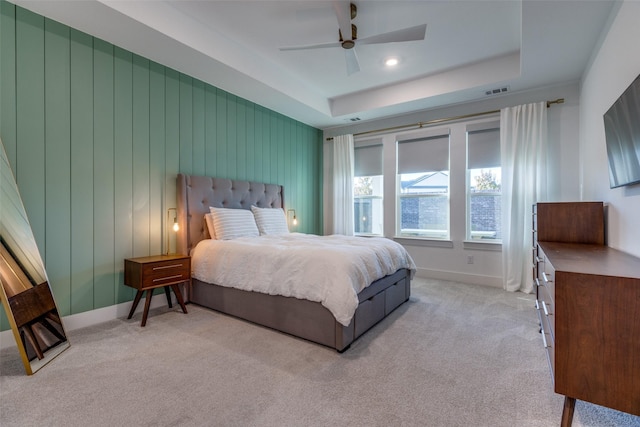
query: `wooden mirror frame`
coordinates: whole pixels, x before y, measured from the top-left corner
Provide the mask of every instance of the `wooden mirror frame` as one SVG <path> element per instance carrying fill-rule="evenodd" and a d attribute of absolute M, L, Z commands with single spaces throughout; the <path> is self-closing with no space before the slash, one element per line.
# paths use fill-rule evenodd
<path fill-rule="evenodd" d="M 45 269 L 36 244 L 2 141 L 0 142 L 0 298 L 11 328 L 27 374 L 31 375 L 69 347 L 69 342 L 50 288 Z"/>

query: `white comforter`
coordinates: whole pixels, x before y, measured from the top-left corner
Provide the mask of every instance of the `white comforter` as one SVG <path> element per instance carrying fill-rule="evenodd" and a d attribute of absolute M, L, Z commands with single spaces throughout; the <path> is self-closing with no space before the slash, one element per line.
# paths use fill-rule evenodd
<path fill-rule="evenodd" d="M 400 244 L 385 238 L 350 237 L 338 235 L 324 236 L 291 233 L 277 236 L 244 237 L 232 240 L 201 240 L 192 252 L 192 274 L 194 278 L 210 283 L 274 295 L 280 295 L 319 302 L 331 312 L 339 323 L 346 326 L 350 323 L 358 304 L 357 293 L 376 280 L 403 268 L 410 269 L 413 276 L 416 267 L 411 257 Z"/>

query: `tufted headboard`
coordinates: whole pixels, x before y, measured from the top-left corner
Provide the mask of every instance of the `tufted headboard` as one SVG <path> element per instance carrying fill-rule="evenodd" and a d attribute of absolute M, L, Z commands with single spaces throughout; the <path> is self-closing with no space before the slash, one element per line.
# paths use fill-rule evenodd
<path fill-rule="evenodd" d="M 177 252 L 183 254 L 189 254 L 191 250 L 200 240 L 210 238 L 204 219 L 204 215 L 209 212 L 209 207 L 217 207 L 239 209 L 250 209 L 252 205 L 263 208 L 279 208 L 284 209 L 284 200 L 283 187 L 279 185 L 237 180 L 178 174 L 177 179 L 177 215 L 180 228 L 177 244 Z"/>

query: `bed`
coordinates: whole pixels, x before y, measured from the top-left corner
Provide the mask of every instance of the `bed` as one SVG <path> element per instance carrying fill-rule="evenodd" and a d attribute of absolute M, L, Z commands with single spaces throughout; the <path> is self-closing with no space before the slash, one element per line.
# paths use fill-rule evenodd
<path fill-rule="evenodd" d="M 347 350 L 352 342 L 409 299 L 411 279 L 416 265 L 410 265 L 372 281 L 358 293 L 355 311 L 348 324 L 342 319 L 340 323 L 331 311 L 319 302 L 288 296 L 276 295 L 224 286 L 193 277 L 187 297 L 190 302 L 335 349 L 340 352 Z M 204 216 L 210 212 L 210 207 L 251 210 L 252 206 L 264 209 L 284 209 L 284 195 L 282 186 L 255 182 L 179 174 L 177 178 L 177 215 L 180 228 L 177 245 L 179 253 L 192 255 L 200 241 L 211 239 Z M 192 259 L 192 268 L 194 272 L 198 267 L 196 261 Z M 265 279 L 257 276 L 256 281 Z M 202 244 L 215 243 L 209 241 Z"/>

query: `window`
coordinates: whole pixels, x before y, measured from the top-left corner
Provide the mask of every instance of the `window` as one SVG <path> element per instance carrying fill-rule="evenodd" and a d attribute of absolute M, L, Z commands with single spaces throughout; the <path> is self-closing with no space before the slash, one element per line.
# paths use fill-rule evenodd
<path fill-rule="evenodd" d="M 383 148 L 381 139 L 373 141 L 355 141 L 354 154 L 354 235 L 383 235 L 383 177 L 382 162 Z"/>
<path fill-rule="evenodd" d="M 473 240 L 494 241 L 501 241 L 501 177 L 500 154 L 500 136 L 499 121 L 472 125 L 467 127 L 467 239 Z"/>
<path fill-rule="evenodd" d="M 397 227 L 397 235 L 407 237 L 416 237 L 438 239 L 449 239 L 449 135 L 447 129 L 447 134 L 440 133 L 436 135 L 397 141 L 398 204 Z"/>

